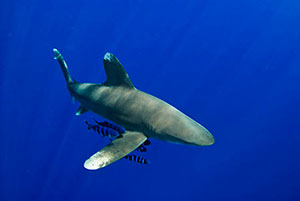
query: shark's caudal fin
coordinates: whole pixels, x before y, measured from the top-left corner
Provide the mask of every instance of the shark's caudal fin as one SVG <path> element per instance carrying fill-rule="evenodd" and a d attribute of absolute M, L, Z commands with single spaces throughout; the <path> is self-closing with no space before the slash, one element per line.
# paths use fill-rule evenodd
<path fill-rule="evenodd" d="M 61 68 L 63 72 L 65 79 L 67 83 L 67 85 L 71 84 L 73 81 L 71 77 L 66 63 L 64 59 L 58 50 L 54 48 L 53 50 L 54 54 L 54 59 L 56 59 L 58 61 Z"/>
<path fill-rule="evenodd" d="M 110 86 L 117 86 L 122 85 L 130 88 L 134 88 L 134 86 L 131 81 L 127 73 L 119 61 L 114 55 L 110 53 L 106 53 L 103 61 L 105 70 L 107 77 L 107 79 L 105 83 L 103 84 Z"/>

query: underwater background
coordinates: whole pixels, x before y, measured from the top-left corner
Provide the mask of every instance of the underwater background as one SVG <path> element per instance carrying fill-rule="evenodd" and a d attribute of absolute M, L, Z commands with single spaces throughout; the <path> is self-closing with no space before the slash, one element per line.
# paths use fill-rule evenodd
<path fill-rule="evenodd" d="M 73 1 L 1 0 L 0 5 L 1 40 L 0 53 L 0 195 L 0 201 L 26 200 L 30 201 L 91 200 L 106 200 L 110 201 L 125 200 L 135 201 L 184 200 L 201 200 L 205 201 L 224 200 L 300 200 L 300 120 L 300 1 L 266 0 L 225 1 L 221 0 L 150 0 Z M 128 73 L 135 87 L 166 101 L 206 127 L 215 136 L 215 145 L 203 147 L 178 145 L 154 140 L 144 156 L 151 161 L 151 165 L 142 165 L 123 159 L 97 171 L 88 171 L 82 166 L 85 160 L 109 142 L 88 130 L 83 120 L 103 119 L 91 113 L 75 116 L 78 103 L 73 104 L 59 65 L 53 58 L 52 48 L 57 48 L 67 61 L 71 74 L 77 81 L 103 83 L 106 78 L 102 61 L 104 54 L 110 52 L 116 55 Z"/>

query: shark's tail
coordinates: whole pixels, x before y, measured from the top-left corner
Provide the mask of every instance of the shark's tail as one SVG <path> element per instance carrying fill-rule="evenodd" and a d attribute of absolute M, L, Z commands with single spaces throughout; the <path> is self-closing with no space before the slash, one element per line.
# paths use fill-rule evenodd
<path fill-rule="evenodd" d="M 59 63 L 64 75 L 65 79 L 67 83 L 68 86 L 70 84 L 73 83 L 73 81 L 71 77 L 66 63 L 63 57 L 60 52 L 56 49 L 55 48 L 53 49 L 54 55 L 54 59 L 56 59 Z"/>

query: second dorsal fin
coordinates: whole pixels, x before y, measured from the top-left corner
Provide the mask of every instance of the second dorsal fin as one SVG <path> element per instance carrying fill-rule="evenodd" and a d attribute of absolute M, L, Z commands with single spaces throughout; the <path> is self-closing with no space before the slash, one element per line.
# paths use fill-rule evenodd
<path fill-rule="evenodd" d="M 114 55 L 110 53 L 106 53 L 103 61 L 106 74 L 107 78 L 106 82 L 103 84 L 110 86 L 117 86 L 122 85 L 127 87 L 134 88 L 134 86 L 131 81 L 127 73 L 119 61 Z"/>

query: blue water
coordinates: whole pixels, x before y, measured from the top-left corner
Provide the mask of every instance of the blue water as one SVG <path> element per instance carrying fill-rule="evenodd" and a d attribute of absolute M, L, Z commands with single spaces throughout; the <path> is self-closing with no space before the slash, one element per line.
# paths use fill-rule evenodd
<path fill-rule="evenodd" d="M 153 201 L 168 200 L 176 201 L 255 200 L 300 200 L 300 120 L 300 1 L 258 0 L 233 1 L 213 0 L 178 0 L 76 1 L 1 0 L 0 5 L 0 57 L 0 113 L 0 201 L 22 200 L 26 201 L 105 200 Z M 87 171 L 83 166 L 84 161 L 108 142 L 86 129 L 83 119 L 100 118 L 90 112 L 76 118 L 75 114 L 78 104 L 72 104 L 62 73 L 52 51 L 54 47 L 59 49 L 68 63 L 72 76 L 82 82 L 102 82 L 106 79 L 102 62 L 105 52 L 113 52 L 125 67 L 134 85 L 139 89 L 165 100 L 208 128 L 215 137 L 215 144 L 207 147 L 198 147 L 179 145 L 153 140 L 145 156 L 152 162 L 151 166 L 136 164 L 124 159 L 97 171 Z"/>

